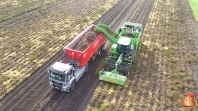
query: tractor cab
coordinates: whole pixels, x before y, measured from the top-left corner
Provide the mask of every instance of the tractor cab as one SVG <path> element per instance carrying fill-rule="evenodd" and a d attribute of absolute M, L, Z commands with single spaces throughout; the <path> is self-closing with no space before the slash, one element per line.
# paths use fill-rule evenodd
<path fill-rule="evenodd" d="M 129 52 L 130 48 L 130 46 L 128 45 L 124 45 L 118 44 L 118 48 L 117 46 L 118 53 L 124 53 L 125 54 Z"/>
<path fill-rule="evenodd" d="M 117 49 L 118 53 L 123 53 L 125 55 L 127 52 L 128 54 L 131 49 L 131 43 L 130 45 L 131 39 L 127 37 L 125 37 L 124 36 L 120 38 L 117 43 L 118 43 Z"/>

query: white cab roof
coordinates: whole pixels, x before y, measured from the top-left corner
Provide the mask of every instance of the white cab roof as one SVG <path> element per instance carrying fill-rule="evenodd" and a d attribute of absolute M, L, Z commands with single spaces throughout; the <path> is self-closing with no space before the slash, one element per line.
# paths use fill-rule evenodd
<path fill-rule="evenodd" d="M 59 62 L 55 62 L 51 67 L 51 68 L 59 71 L 66 72 L 72 67 L 71 65 Z"/>
<path fill-rule="evenodd" d="M 117 42 L 118 44 L 125 45 L 130 45 L 131 39 L 131 38 L 123 36 L 122 37 L 121 36 Z"/>

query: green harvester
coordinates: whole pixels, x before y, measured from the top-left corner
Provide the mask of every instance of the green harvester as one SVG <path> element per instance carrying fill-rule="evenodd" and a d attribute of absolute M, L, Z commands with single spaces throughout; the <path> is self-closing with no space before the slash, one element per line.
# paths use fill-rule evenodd
<path fill-rule="evenodd" d="M 108 39 L 110 41 L 113 43 L 110 48 L 108 56 L 105 63 L 104 69 L 102 69 L 99 73 L 99 78 L 100 80 L 116 84 L 123 86 L 125 85 L 127 78 L 130 74 L 130 69 L 133 61 L 134 61 L 138 47 L 139 42 L 142 34 L 142 24 L 129 22 L 125 22 L 121 28 L 120 27 L 119 32 L 118 34 L 113 32 L 106 24 L 99 23 L 94 29 L 96 31 L 98 31 L 104 33 Z"/>

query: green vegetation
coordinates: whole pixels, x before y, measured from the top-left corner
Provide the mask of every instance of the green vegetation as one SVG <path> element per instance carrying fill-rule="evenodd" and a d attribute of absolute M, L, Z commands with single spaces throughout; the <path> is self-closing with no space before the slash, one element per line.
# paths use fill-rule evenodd
<path fill-rule="evenodd" d="M 174 54 L 174 49 L 170 48 L 171 49 L 165 50 L 163 51 L 163 55 L 168 57 Z"/>
<path fill-rule="evenodd" d="M 0 75 L 0 85 L 3 84 L 3 79 Z"/>
<path fill-rule="evenodd" d="M 27 10 L 23 11 L 11 16 L 6 18 L 2 18 L 0 21 L 0 23 L 4 22 L 13 18 L 18 17 L 27 13 L 35 10 L 41 7 L 37 7 L 29 10 Z"/>
<path fill-rule="evenodd" d="M 196 19 L 198 22 L 198 1 L 196 0 L 188 0 L 192 9 Z"/>

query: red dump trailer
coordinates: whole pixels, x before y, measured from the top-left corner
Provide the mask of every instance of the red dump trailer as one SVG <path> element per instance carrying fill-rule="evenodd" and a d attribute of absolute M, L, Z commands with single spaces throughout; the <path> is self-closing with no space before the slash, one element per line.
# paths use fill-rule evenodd
<path fill-rule="evenodd" d="M 68 92 L 74 89 L 75 84 L 88 69 L 89 63 L 89 61 L 93 60 L 99 55 L 100 55 L 106 41 L 106 37 L 103 33 L 94 31 L 93 28 L 94 30 L 95 25 L 92 25 L 82 32 L 76 37 L 67 45 L 63 48 L 63 50 L 65 54 L 65 58 L 63 63 L 61 62 L 56 62 L 51 66 L 50 67 L 48 71 L 49 75 L 49 82 L 51 87 L 62 91 L 64 92 Z"/>
<path fill-rule="evenodd" d="M 86 34 L 93 31 L 94 33 L 93 29 L 95 26 L 96 25 L 92 25 L 89 27 L 81 33 L 66 46 L 63 49 L 65 53 L 66 57 L 65 62 L 68 63 L 78 65 L 80 68 L 86 65 L 88 61 L 93 60 L 96 58 L 97 54 L 99 54 L 100 55 L 102 48 L 104 45 L 106 40 L 106 36 L 102 33 L 98 32 L 95 32 L 95 36 L 97 37 L 90 37 L 86 39 L 90 39 L 90 41 L 93 41 L 83 50 L 78 50 L 74 49 L 75 45 L 80 42 L 82 42 L 79 44 L 84 44 L 84 41 L 80 41 L 84 38 L 82 37 L 86 37 Z"/>

